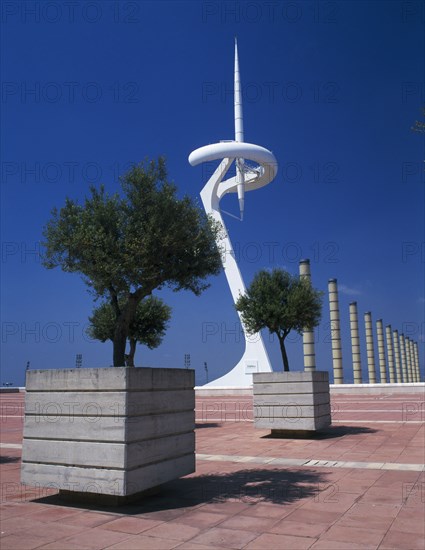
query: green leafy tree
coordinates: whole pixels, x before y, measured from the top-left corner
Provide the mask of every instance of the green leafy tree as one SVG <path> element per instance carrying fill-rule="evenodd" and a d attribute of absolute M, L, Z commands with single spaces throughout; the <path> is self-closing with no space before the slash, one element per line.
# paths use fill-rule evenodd
<path fill-rule="evenodd" d="M 165 334 L 171 314 L 171 308 L 160 299 L 156 297 L 152 296 L 141 301 L 136 308 L 136 314 L 129 327 L 128 339 L 129 345 L 129 353 L 125 355 L 126 362 L 127 366 L 134 366 L 134 359 L 137 343 L 145 345 L 150 349 L 154 349 L 160 345 Z M 113 341 L 117 320 L 115 311 L 110 303 L 105 302 L 93 310 L 93 315 L 89 318 L 90 324 L 87 330 L 88 335 L 92 338 L 105 342 L 109 340 Z M 123 301 L 119 300 L 121 308 L 124 306 Z"/>
<path fill-rule="evenodd" d="M 176 291 L 186 289 L 198 295 L 209 286 L 206 280 L 209 276 L 218 274 L 221 268 L 220 254 L 216 243 L 217 237 L 221 229 L 212 219 L 206 216 L 192 199 L 186 196 L 178 200 L 176 186 L 168 181 L 164 159 L 159 157 L 158 161 L 148 161 L 132 167 L 121 179 L 122 194 L 109 195 L 101 185 L 100 190 L 90 186 L 90 194 L 82 205 L 68 198 L 63 209 L 53 210 L 51 219 L 44 228 L 45 248 L 43 263 L 46 268 L 61 267 L 65 272 L 80 273 L 96 298 L 103 298 L 109 302 L 114 310 L 116 321 L 113 339 L 113 366 L 124 366 L 126 344 L 131 325 L 135 319 L 138 304 L 155 290 L 167 286 Z"/>
<path fill-rule="evenodd" d="M 319 324 L 321 316 L 322 298 L 323 293 L 314 289 L 309 281 L 292 275 L 282 269 L 275 269 L 271 272 L 263 270 L 256 274 L 245 295 L 240 296 L 236 304 L 236 308 L 241 314 L 242 320 L 249 334 L 253 334 L 267 328 L 272 334 L 276 334 L 279 341 L 284 367 L 284 371 L 289 371 L 289 364 L 285 346 L 285 339 L 293 329 L 300 334 L 306 329 L 310 330 Z"/>

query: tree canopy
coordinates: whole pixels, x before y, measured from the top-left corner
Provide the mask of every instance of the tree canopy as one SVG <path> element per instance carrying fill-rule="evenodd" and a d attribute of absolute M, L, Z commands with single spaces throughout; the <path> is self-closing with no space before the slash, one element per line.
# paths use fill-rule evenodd
<path fill-rule="evenodd" d="M 220 254 L 216 243 L 220 228 L 211 218 L 207 217 L 189 196 L 178 199 L 176 186 L 168 181 L 165 162 L 162 157 L 155 161 L 146 161 L 131 168 L 120 180 L 122 193 L 108 194 L 103 186 L 97 189 L 91 185 L 83 206 L 68 197 L 61 210 L 54 209 L 50 220 L 44 228 L 45 248 L 43 263 L 46 268 L 61 267 L 65 272 L 80 273 L 96 298 L 106 299 L 112 306 L 116 319 L 113 341 L 113 366 L 125 366 L 125 348 L 130 326 L 135 318 L 138 304 L 155 290 L 167 286 L 175 290 L 189 290 L 198 295 L 209 286 L 206 280 L 209 276 L 218 274 L 221 268 Z"/>
<path fill-rule="evenodd" d="M 134 366 L 134 359 L 137 343 L 145 345 L 150 349 L 154 349 L 160 345 L 164 336 L 171 314 L 171 308 L 160 299 L 154 296 L 150 296 L 139 303 L 136 309 L 136 314 L 133 320 L 129 325 L 128 338 L 130 345 L 129 354 L 126 355 L 126 360 L 127 366 Z M 114 309 L 110 303 L 104 302 L 94 310 L 92 316 L 89 318 L 90 324 L 87 330 L 88 335 L 92 338 L 105 342 L 109 340 L 113 341 L 116 325 L 116 317 Z M 124 305 L 121 299 L 120 306 Z"/>
<path fill-rule="evenodd" d="M 304 329 L 310 330 L 319 324 L 321 316 L 322 298 L 323 293 L 314 289 L 309 281 L 292 275 L 282 269 L 275 269 L 271 272 L 263 270 L 258 272 L 244 295 L 237 300 L 236 308 L 240 313 L 245 327 L 249 334 L 253 334 L 267 328 L 270 333 L 277 335 L 279 341 L 285 371 L 289 371 L 289 364 L 285 346 L 285 339 L 292 330 L 301 334 Z"/>

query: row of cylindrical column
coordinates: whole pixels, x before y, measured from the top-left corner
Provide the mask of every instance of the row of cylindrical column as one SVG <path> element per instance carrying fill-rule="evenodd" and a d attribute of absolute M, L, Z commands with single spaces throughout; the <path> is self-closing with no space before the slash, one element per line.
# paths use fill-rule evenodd
<path fill-rule="evenodd" d="M 382 319 L 377 319 L 376 324 L 377 343 L 378 351 L 379 377 L 381 383 L 412 382 L 420 382 L 420 376 L 418 344 L 403 335 L 399 335 L 397 330 L 392 331 L 391 325 L 385 326 L 385 333 Z M 331 331 L 332 353 L 334 377 L 334 383 L 343 383 L 342 347 L 341 342 L 340 320 L 337 279 L 330 279 L 328 285 Z M 354 383 L 362 383 L 362 374 L 357 303 L 353 302 L 349 305 L 353 372 Z M 375 353 L 372 320 L 371 312 L 365 312 L 364 317 L 366 340 L 366 347 L 368 378 L 369 383 L 377 383 L 377 376 L 375 362 Z"/>
<path fill-rule="evenodd" d="M 391 325 L 387 326 L 385 331 L 386 341 L 386 352 L 385 345 L 383 321 L 379 319 L 376 323 L 380 380 L 381 384 L 387 382 L 387 371 L 386 367 L 388 358 L 388 371 L 390 383 L 420 382 L 420 376 L 418 344 L 402 334 L 400 336 L 397 330 L 392 331 Z M 350 305 L 350 321 L 352 352 L 353 371 L 354 383 L 362 383 L 358 324 L 357 303 L 353 301 Z M 366 312 L 364 316 L 366 337 L 366 344 L 368 375 L 370 383 L 376 383 L 376 377 L 372 321 L 371 312 Z"/>
<path fill-rule="evenodd" d="M 385 337 L 382 319 L 377 319 L 376 326 L 380 383 L 420 382 L 420 374 L 418 344 L 403 335 L 399 335 L 397 330 L 393 331 L 391 325 L 385 326 Z M 328 284 L 333 370 L 335 384 L 344 384 L 339 304 L 337 279 L 329 279 Z M 357 303 L 353 302 L 349 304 L 353 373 L 354 383 L 362 383 L 362 373 Z M 367 367 L 369 383 L 376 383 L 375 354 L 371 312 L 365 312 L 364 317 L 366 340 Z M 315 343 L 313 330 L 303 330 L 304 371 L 314 371 L 316 367 L 315 360 Z M 301 260 L 299 264 L 299 277 L 311 281 L 310 260 Z M 387 360 L 388 364 L 388 381 L 387 374 Z"/>

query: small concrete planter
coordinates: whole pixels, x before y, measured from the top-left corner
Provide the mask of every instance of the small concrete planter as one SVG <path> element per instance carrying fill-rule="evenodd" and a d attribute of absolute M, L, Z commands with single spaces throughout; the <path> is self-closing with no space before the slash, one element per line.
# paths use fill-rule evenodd
<path fill-rule="evenodd" d="M 328 427 L 331 423 L 329 388 L 329 377 L 328 372 L 320 371 L 312 372 L 291 372 L 253 373 L 254 419 L 254 428 L 270 429 L 274 435 L 289 436 L 297 434 L 308 434 Z"/>
<path fill-rule="evenodd" d="M 194 435 L 195 417 L 194 370 L 177 369 L 127 368 L 114 368 L 27 371 L 24 433 L 21 478 L 22 483 L 38 487 L 58 488 L 62 496 L 115 504 L 125 503 L 166 482 L 195 471 L 195 439 Z"/>

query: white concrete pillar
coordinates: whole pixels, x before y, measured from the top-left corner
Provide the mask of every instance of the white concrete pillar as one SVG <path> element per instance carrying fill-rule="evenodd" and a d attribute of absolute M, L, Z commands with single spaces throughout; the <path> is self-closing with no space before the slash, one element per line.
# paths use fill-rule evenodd
<path fill-rule="evenodd" d="M 387 383 L 386 362 L 384 340 L 383 324 L 382 319 L 376 321 L 377 340 L 378 348 L 378 355 L 380 375 L 380 383 Z"/>
<path fill-rule="evenodd" d="M 366 341 L 367 361 L 368 371 L 369 383 L 376 383 L 375 359 L 374 354 L 374 346 L 372 324 L 372 318 L 370 312 L 366 312 L 364 315 L 365 328 L 366 336 Z"/>
<path fill-rule="evenodd" d="M 407 383 L 409 381 L 408 379 L 408 375 L 406 357 L 405 343 L 404 334 L 401 334 L 399 340 L 400 338 L 400 353 L 401 359 L 402 375 L 402 379 L 403 383 Z"/>
<path fill-rule="evenodd" d="M 314 330 L 303 330 L 303 343 L 304 365 L 304 371 L 309 372 L 315 371 L 316 367 L 315 360 L 315 351 Z M 310 261 L 307 259 L 300 261 L 299 266 L 299 274 L 301 279 L 306 279 L 311 285 Z"/>
<path fill-rule="evenodd" d="M 398 383 L 402 383 L 403 381 L 402 377 L 401 364 L 400 343 L 400 339 L 398 334 L 398 330 L 394 330 L 393 333 L 393 344 L 395 361 L 396 377 L 396 382 Z"/>
<path fill-rule="evenodd" d="M 362 373 L 361 364 L 360 345 L 358 323 L 357 302 L 353 302 L 349 304 L 350 320 L 350 324 L 351 342 L 352 352 L 353 374 L 353 379 L 355 384 L 359 384 L 362 383 Z"/>
<path fill-rule="evenodd" d="M 389 382 L 394 383 L 396 382 L 394 366 L 394 357 L 392 337 L 391 325 L 386 325 L 386 334 L 387 354 L 388 360 Z"/>
<path fill-rule="evenodd" d="M 342 352 L 340 328 L 340 320 L 339 305 L 337 283 L 337 279 L 330 279 L 328 282 L 329 301 L 330 313 L 331 335 L 333 367 L 334 379 L 334 384 L 343 384 L 343 375 Z"/>

